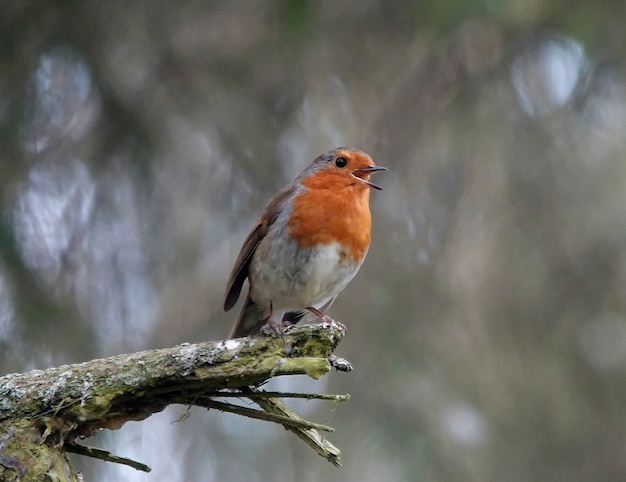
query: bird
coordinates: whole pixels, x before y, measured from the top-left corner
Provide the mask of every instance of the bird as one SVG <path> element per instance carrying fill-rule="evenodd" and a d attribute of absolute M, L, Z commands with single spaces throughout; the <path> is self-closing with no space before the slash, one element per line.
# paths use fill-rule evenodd
<path fill-rule="evenodd" d="M 271 198 L 257 222 L 243 243 L 227 283 L 224 305 L 225 312 L 230 311 L 239 299 L 244 282 L 248 279 L 248 291 L 239 314 L 231 330 L 229 338 L 255 336 L 268 330 L 281 334 L 285 328 L 303 319 L 317 317 L 325 324 L 346 328 L 324 313 L 337 296 L 355 276 L 362 264 L 370 246 L 371 234 L 370 189 L 383 190 L 370 181 L 371 174 L 388 169 L 377 165 L 370 155 L 356 148 L 340 147 L 319 155 L 290 183 Z M 284 313 L 280 323 L 274 318 L 277 312 Z"/>

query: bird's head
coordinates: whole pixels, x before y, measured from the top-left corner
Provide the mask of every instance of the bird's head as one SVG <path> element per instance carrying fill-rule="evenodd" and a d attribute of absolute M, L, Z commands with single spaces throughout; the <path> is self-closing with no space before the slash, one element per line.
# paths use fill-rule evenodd
<path fill-rule="evenodd" d="M 361 186 L 370 189 L 383 190 L 380 187 L 370 181 L 371 174 L 387 170 L 387 168 L 376 165 L 370 155 L 360 150 L 346 147 L 342 147 L 324 153 L 314 160 L 300 176 L 308 178 L 306 184 L 310 187 L 313 183 L 316 188 L 354 186 Z"/>

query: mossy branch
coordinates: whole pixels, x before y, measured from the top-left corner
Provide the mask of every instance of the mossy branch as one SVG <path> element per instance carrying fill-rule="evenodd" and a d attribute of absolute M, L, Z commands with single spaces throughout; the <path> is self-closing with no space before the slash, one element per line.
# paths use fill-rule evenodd
<path fill-rule="evenodd" d="M 20 374 L 11 374 L 0 378 L 0 480 L 44 480 L 43 476 L 53 470 L 59 481 L 78 481 L 65 456 L 64 446 L 73 452 L 127 464 L 146 470 L 145 466 L 98 449 L 89 448 L 81 449 L 76 439 L 89 436 L 102 429 L 117 429 L 129 421 L 140 421 L 174 403 L 212 408 L 279 423 L 302 439 L 333 464 L 339 466 L 339 450 L 319 435 L 318 429 L 332 432 L 332 428 L 304 420 L 277 399 L 282 394 L 274 392 L 267 393 L 253 387 L 275 376 L 305 374 L 318 379 L 331 369 L 330 357 L 345 333 L 319 325 L 305 325 L 292 329 L 282 337 L 247 338 L 194 344 L 185 344 L 171 348 L 146 351 Z M 264 412 L 215 400 L 224 397 L 248 398 L 261 407 Z M 348 397 L 336 395 L 301 394 L 306 398 L 320 398 L 341 401 Z"/>

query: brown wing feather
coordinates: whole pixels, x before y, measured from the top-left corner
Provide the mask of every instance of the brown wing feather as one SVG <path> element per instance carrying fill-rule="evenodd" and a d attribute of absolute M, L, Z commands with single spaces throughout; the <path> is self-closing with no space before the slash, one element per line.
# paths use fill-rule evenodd
<path fill-rule="evenodd" d="M 234 266 L 227 284 L 224 306 L 224 311 L 229 311 L 236 303 L 240 295 L 243 284 L 248 275 L 248 270 L 249 264 L 258 244 L 265 235 L 267 231 L 267 227 L 263 222 L 259 222 L 250 233 L 244 242 Z"/>
<path fill-rule="evenodd" d="M 288 198 L 295 188 L 295 184 L 290 184 L 278 193 L 270 200 L 263 213 L 259 221 L 250 233 L 244 242 L 236 261 L 227 284 L 224 306 L 224 311 L 229 311 L 236 303 L 240 295 L 243 284 L 249 273 L 249 265 L 256 249 L 258 245 L 266 235 L 269 229 L 276 219 L 285 200 Z"/>

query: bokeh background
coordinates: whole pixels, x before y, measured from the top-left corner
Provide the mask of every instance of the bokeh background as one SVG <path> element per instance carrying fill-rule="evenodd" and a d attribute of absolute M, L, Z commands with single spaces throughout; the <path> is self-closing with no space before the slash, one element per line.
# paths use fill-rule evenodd
<path fill-rule="evenodd" d="M 372 193 L 374 240 L 364 267 L 330 311 L 350 329 L 338 352 L 356 366 L 351 374 L 331 374 L 321 381 L 282 380 L 280 388 L 352 394 L 352 400 L 340 406 L 308 402 L 297 407 L 304 415 L 337 428 L 329 438 L 342 449 L 344 468 L 335 469 L 280 427 L 195 409 L 181 422 L 186 407 L 174 407 L 147 420 L 85 442 L 153 465 L 152 474 L 78 458 L 73 460 L 89 481 L 428 481 L 622 481 L 626 473 L 626 3 L 606 0 L 577 2 L 555 0 L 425 1 L 340 0 L 328 1 L 64 1 L 0 0 L 0 374 L 46 367 L 124 352 L 225 337 L 236 313 L 221 313 L 223 290 L 238 249 L 265 202 L 319 153 L 343 144 L 363 149 L 391 171 L 376 178 L 385 191 Z"/>

